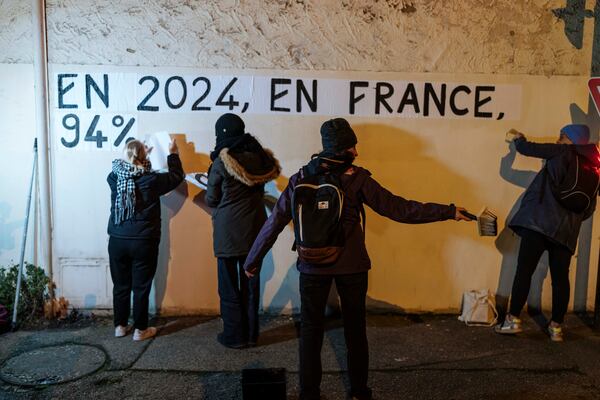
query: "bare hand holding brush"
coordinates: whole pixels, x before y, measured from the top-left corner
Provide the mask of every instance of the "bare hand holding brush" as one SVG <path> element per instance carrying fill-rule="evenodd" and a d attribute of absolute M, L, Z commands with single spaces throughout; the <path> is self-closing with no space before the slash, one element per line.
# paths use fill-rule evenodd
<path fill-rule="evenodd" d="M 505 141 L 509 143 L 513 142 L 516 139 L 525 138 L 525 135 L 522 133 L 513 128 L 514 129 L 511 129 L 507 132 L 505 137 Z"/>
<path fill-rule="evenodd" d="M 495 215 L 485 207 L 478 216 L 468 212 L 466 209 L 457 207 L 456 212 L 457 215 L 454 219 L 459 220 L 458 214 L 460 213 L 463 218 L 459 218 L 468 221 L 477 221 L 478 228 L 478 232 L 480 236 L 497 236 L 497 216 Z"/>
<path fill-rule="evenodd" d="M 455 215 L 454 219 L 457 221 L 461 221 L 462 220 L 466 221 L 470 221 L 477 218 L 471 218 L 467 215 L 464 214 L 466 213 L 468 214 L 466 209 L 462 207 L 456 207 Z"/>

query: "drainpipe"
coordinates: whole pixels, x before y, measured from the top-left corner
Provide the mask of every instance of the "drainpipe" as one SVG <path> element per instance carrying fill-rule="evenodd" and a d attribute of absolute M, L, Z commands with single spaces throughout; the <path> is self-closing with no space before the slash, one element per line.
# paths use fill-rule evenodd
<path fill-rule="evenodd" d="M 36 116 L 36 135 L 39 147 L 39 174 L 38 178 L 39 186 L 41 235 L 40 251 L 41 255 L 40 259 L 51 282 L 53 282 L 53 271 L 52 262 L 53 258 L 52 245 L 52 214 L 50 172 L 51 165 L 49 143 L 48 74 L 46 8 L 46 0 L 32 0 L 32 15 L 34 66 L 34 92 Z M 54 291 L 51 283 L 49 290 L 50 296 L 54 299 Z"/>

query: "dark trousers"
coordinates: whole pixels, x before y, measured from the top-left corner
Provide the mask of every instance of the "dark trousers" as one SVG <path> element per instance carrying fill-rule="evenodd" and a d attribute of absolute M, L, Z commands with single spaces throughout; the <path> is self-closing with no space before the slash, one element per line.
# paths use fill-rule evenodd
<path fill-rule="evenodd" d="M 510 314 L 518 317 L 527 300 L 533 274 L 544 251 L 548 251 L 549 257 L 549 265 L 552 283 L 552 321 L 562 323 L 568 307 L 570 293 L 569 272 L 571 253 L 567 247 L 554 243 L 542 234 L 529 230 L 524 229 L 520 234 L 521 238 L 516 274 L 513 284 L 511 297 Z"/>
<path fill-rule="evenodd" d="M 218 291 L 220 298 L 220 310 L 224 328 L 223 333 L 224 344 L 233 345 L 255 344 L 259 335 L 259 323 L 258 314 L 260 290 L 260 278 L 258 273 L 252 278 L 246 277 L 243 267 L 246 256 L 236 257 L 218 258 Z"/>
<path fill-rule="evenodd" d="M 313 275 L 301 273 L 300 278 L 301 313 L 300 354 L 300 399 L 319 399 L 321 378 L 322 374 L 321 353 L 324 331 L 325 307 L 333 278 L 340 298 L 342 312 L 347 353 L 347 361 L 352 395 L 360 399 L 371 399 L 371 390 L 367 387 L 369 357 L 366 330 L 365 303 L 368 284 L 368 272 L 345 275 Z"/>
<path fill-rule="evenodd" d="M 148 316 L 149 296 L 157 265 L 159 239 L 125 239 L 110 237 L 108 248 L 110 263 L 110 268 L 113 286 L 114 325 L 127 326 L 130 314 L 131 294 L 133 290 L 133 312 L 134 328 L 141 330 L 148 328 Z"/>

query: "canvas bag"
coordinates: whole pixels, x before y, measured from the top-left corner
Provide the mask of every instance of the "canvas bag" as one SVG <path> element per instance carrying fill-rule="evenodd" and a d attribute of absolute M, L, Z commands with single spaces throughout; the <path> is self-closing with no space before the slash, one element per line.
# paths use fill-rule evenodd
<path fill-rule="evenodd" d="M 483 289 L 479 290 L 471 290 L 463 293 L 462 304 L 462 311 L 458 319 L 464 322 L 468 326 L 492 326 L 497 322 L 498 314 L 495 305 L 494 297 L 488 289 Z"/>

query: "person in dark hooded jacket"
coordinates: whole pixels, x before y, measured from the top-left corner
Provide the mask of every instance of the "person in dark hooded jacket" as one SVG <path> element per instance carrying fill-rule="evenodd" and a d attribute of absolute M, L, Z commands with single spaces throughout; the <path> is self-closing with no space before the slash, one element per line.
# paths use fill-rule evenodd
<path fill-rule="evenodd" d="M 221 116 L 216 122 L 216 146 L 210 157 L 212 161 L 208 174 L 207 190 L 205 200 L 207 205 L 213 208 L 213 241 L 214 253 L 218 260 L 218 291 L 220 299 L 220 310 L 223 323 L 223 332 L 217 338 L 220 343 L 227 347 L 238 348 L 255 345 L 259 335 L 258 316 L 260 281 L 258 276 L 248 279 L 242 268 L 247 255 L 260 229 L 267 218 L 263 201 L 264 193 L 264 184 L 278 177 L 281 169 L 277 160 L 271 151 L 262 147 L 253 136 L 245 132 L 245 126 L 243 120 L 235 114 L 228 113 Z"/>
<path fill-rule="evenodd" d="M 343 117 L 324 122 L 320 131 L 324 150 L 313 158 L 303 170 L 309 175 L 331 172 L 338 175 L 344 195 L 341 218 L 345 243 L 340 255 L 332 265 L 315 265 L 298 258 L 297 267 L 300 273 L 301 319 L 300 344 L 300 399 L 305 400 L 319 399 L 322 369 L 320 356 L 324 333 L 324 317 L 326 303 L 333 279 L 340 298 L 346 344 L 351 397 L 362 400 L 371 399 L 371 390 L 368 386 L 368 344 L 367 340 L 365 306 L 368 283 L 368 271 L 371 266 L 365 243 L 364 203 L 379 214 L 398 222 L 416 224 L 448 220 L 469 220 L 461 212 L 465 208 L 433 203 L 422 203 L 396 196 L 381 186 L 366 169 L 353 165 L 353 161 L 358 155 L 356 148 L 357 138 L 349 123 Z M 291 177 L 287 186 L 278 200 L 272 214 L 262 228 L 247 257 L 244 267 L 248 276 L 253 276 L 259 272 L 262 259 L 275 242 L 279 234 L 292 219 L 292 197 L 301 175 L 300 171 Z"/>
<path fill-rule="evenodd" d="M 518 133 L 514 141 L 517 151 L 526 156 L 545 159 L 546 165 L 536 176 L 524 194 L 519 209 L 508 225 L 521 237 L 516 273 L 513 284 L 509 310 L 503 322 L 495 327 L 496 332 L 504 334 L 515 334 L 522 331 L 519 315 L 527 300 L 533 274 L 544 251 L 548 251 L 550 272 L 552 281 L 552 319 L 546 330 L 553 341 L 563 341 L 561 325 L 568 306 L 570 294 L 569 269 L 571 258 L 575 251 L 580 228 L 583 221 L 593 214 L 596 204 L 596 195 L 585 211 L 578 213 L 569 210 L 560 204 L 552 191 L 551 182 L 559 182 L 566 174 L 570 163 L 574 162 L 577 154 L 582 155 L 594 165 L 599 165 L 600 155 L 596 144 L 589 144 L 589 130 L 587 126 L 571 124 L 562 128 L 559 138 L 555 144 L 549 143 L 541 144 L 527 141 L 523 134 Z"/>

